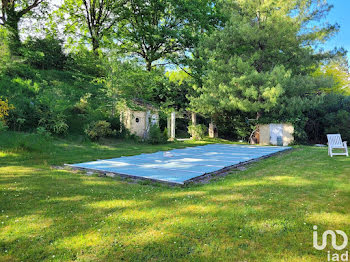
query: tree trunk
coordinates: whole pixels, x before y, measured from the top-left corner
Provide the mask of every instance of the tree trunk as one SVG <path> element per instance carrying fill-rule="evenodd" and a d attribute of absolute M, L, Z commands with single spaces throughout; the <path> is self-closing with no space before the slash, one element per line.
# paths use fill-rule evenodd
<path fill-rule="evenodd" d="M 150 71 L 152 70 L 152 62 L 150 61 L 146 61 L 146 65 L 147 71 L 151 72 Z"/>
<path fill-rule="evenodd" d="M 259 120 L 262 115 L 262 112 L 260 111 L 259 110 L 256 114 L 256 120 Z"/>
<path fill-rule="evenodd" d="M 197 125 L 196 117 L 196 113 L 194 112 L 192 112 L 191 115 L 192 125 L 195 125 L 193 126 Z"/>
<path fill-rule="evenodd" d="M 20 50 L 21 46 L 21 43 L 19 35 L 19 26 L 18 26 L 20 18 L 16 13 L 17 12 L 12 12 L 10 11 L 7 13 L 8 17 L 5 26 L 8 29 L 10 34 L 9 38 L 10 38 L 9 48 L 12 55 L 19 55 L 21 54 Z"/>
<path fill-rule="evenodd" d="M 99 41 L 94 37 L 92 37 L 92 43 L 93 53 L 96 55 L 98 55 L 99 43 Z"/>

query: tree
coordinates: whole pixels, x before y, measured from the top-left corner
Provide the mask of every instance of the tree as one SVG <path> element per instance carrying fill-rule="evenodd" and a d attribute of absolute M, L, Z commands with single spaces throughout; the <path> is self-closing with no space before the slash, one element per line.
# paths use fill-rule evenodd
<path fill-rule="evenodd" d="M 63 69 L 65 65 L 67 58 L 63 50 L 62 45 L 62 41 L 56 39 L 51 37 L 47 37 L 42 39 L 29 37 L 23 45 L 23 55 L 31 66 L 38 69 Z"/>
<path fill-rule="evenodd" d="M 111 32 L 111 28 L 115 25 L 118 19 L 118 9 L 124 4 L 125 0 L 116 1 L 110 0 L 65 0 L 64 4 L 61 8 L 60 12 L 62 19 L 65 19 L 65 14 L 68 14 L 68 19 L 70 23 L 66 23 L 65 33 L 72 33 L 75 37 L 78 35 L 82 36 L 83 40 L 88 40 L 92 47 L 93 52 L 96 54 L 101 45 L 101 43 L 106 36 Z"/>
<path fill-rule="evenodd" d="M 6 69 L 9 64 L 10 64 L 11 60 L 11 55 L 9 47 L 9 43 L 8 30 L 4 29 L 5 28 L 0 28 L 0 73 L 2 73 L 4 69 Z"/>
<path fill-rule="evenodd" d="M 333 81 L 333 84 L 331 88 L 324 89 L 324 91 L 329 93 L 332 92 L 345 95 L 350 95 L 350 76 L 349 69 L 346 58 L 344 57 L 340 57 L 331 60 L 326 63 L 321 64 L 314 74 L 316 76 L 330 77 Z"/>
<path fill-rule="evenodd" d="M 0 5 L 0 25 L 5 26 L 9 30 L 11 39 L 10 46 L 11 52 L 15 54 L 19 54 L 19 49 L 21 45 L 19 34 L 19 23 L 22 17 L 30 13 L 37 7 L 41 4 L 45 3 L 45 0 L 1 0 Z"/>
<path fill-rule="evenodd" d="M 145 61 L 147 70 L 151 70 L 155 61 L 169 59 L 174 60 L 177 56 L 185 55 L 190 49 L 194 47 L 199 37 L 199 33 L 211 30 L 217 22 L 216 17 L 216 5 L 214 1 L 206 0 L 196 0 L 192 1 L 178 0 L 130 0 L 127 4 L 123 6 L 121 14 L 122 19 L 116 30 L 118 38 L 118 47 L 123 51 L 127 53 L 139 56 Z"/>
<path fill-rule="evenodd" d="M 105 103 L 110 110 L 112 116 L 115 115 L 117 106 L 127 104 L 132 107 L 133 101 L 140 101 L 148 103 L 158 102 L 159 89 L 162 91 L 165 80 L 164 71 L 160 69 L 148 71 L 135 60 L 122 61 L 113 51 L 105 61 L 104 66 L 105 76 L 97 78 L 97 82 L 103 83 L 106 96 Z"/>
<path fill-rule="evenodd" d="M 258 120 L 265 111 L 269 111 L 279 102 L 279 98 L 286 92 L 286 84 L 296 75 L 308 75 L 319 62 L 330 54 L 326 53 L 316 53 L 311 46 L 319 41 L 324 41 L 337 30 L 337 26 L 331 25 L 309 29 L 309 24 L 325 15 L 331 8 L 327 4 L 315 5 L 315 1 L 311 0 L 288 1 L 282 0 L 237 0 L 235 4 L 225 5 L 229 19 L 224 28 L 218 30 L 210 36 L 205 38 L 199 48 L 204 59 L 209 63 L 203 79 L 203 87 L 197 87 L 198 95 L 193 97 L 191 103 L 194 110 L 213 116 L 223 110 L 238 110 L 246 112 L 254 112 Z"/>

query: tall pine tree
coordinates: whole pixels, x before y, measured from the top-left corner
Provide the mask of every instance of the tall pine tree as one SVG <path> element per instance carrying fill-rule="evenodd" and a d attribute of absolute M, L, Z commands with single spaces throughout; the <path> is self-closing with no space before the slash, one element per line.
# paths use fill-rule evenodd
<path fill-rule="evenodd" d="M 197 96 L 191 97 L 191 106 L 195 111 L 212 116 L 218 115 L 222 110 L 238 110 L 255 114 L 258 120 L 264 112 L 274 107 L 285 92 L 286 84 L 293 76 L 308 75 L 319 61 L 330 55 L 326 53 L 316 53 L 312 47 L 317 43 L 325 40 L 338 30 L 337 25 L 319 24 L 321 26 L 315 26 L 315 22 L 327 14 L 331 7 L 323 1 L 305 0 L 238 0 L 231 3 L 225 3 L 228 16 L 228 21 L 222 29 L 204 39 L 200 47 L 202 59 L 208 61 L 206 73 L 203 79 L 203 85 L 197 88 Z"/>

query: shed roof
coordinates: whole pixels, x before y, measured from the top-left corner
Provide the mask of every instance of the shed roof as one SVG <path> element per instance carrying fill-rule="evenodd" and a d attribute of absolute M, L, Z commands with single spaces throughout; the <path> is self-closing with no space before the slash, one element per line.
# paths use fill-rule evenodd
<path fill-rule="evenodd" d="M 156 111 L 160 110 L 153 105 L 152 104 L 145 101 L 141 99 L 132 99 L 132 100 L 127 102 L 125 105 L 125 106 L 131 110 L 136 111 L 144 111 L 148 110 Z"/>

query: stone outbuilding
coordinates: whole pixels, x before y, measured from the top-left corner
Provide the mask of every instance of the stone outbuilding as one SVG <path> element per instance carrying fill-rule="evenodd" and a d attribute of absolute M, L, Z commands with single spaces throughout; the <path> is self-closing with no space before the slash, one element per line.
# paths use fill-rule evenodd
<path fill-rule="evenodd" d="M 265 124 L 259 125 L 257 134 L 255 136 L 258 141 L 259 144 L 264 145 L 272 145 L 287 146 L 291 144 L 294 140 L 294 135 L 293 137 L 294 129 L 294 128 L 292 124 L 286 123 L 280 123 L 276 124 Z"/>
<path fill-rule="evenodd" d="M 142 138 L 143 139 L 147 139 L 151 125 L 159 125 L 159 114 L 157 109 L 151 105 L 140 102 L 133 101 L 133 106 L 124 106 L 121 112 L 120 116 L 120 120 L 126 129 L 130 131 L 130 133 Z"/>

